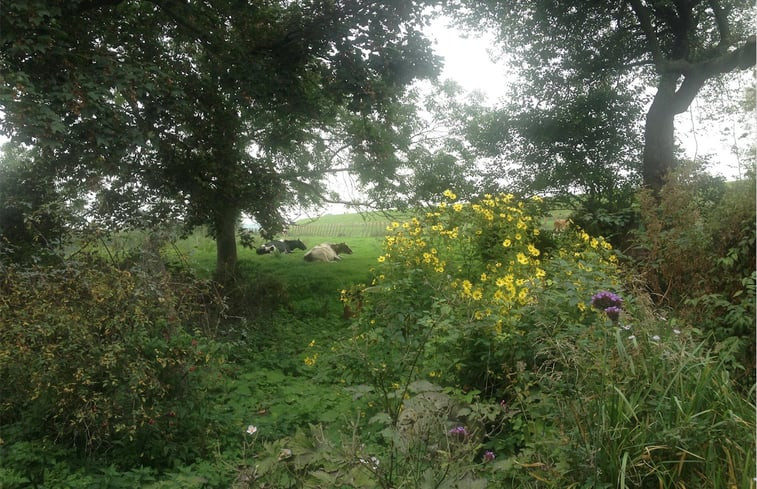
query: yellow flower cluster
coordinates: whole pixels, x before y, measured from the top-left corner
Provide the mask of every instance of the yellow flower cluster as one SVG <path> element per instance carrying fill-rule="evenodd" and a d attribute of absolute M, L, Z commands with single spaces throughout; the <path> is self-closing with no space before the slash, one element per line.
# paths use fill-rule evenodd
<path fill-rule="evenodd" d="M 457 202 L 455 193 L 448 189 L 443 195 L 447 200 L 440 203 L 435 211 L 426 213 L 423 219 L 414 218 L 402 224 L 395 222 L 388 226 L 384 244 L 385 253 L 378 258 L 379 262 L 396 268 L 400 274 L 412 269 L 427 270 L 429 283 L 438 289 L 452 291 L 470 310 L 472 320 L 483 320 L 492 316 L 503 317 L 515 306 L 529 303 L 533 298 L 531 291 L 537 287 L 545 275 L 538 258 L 541 253 L 531 240 L 540 233 L 535 220 L 528 212 L 524 202 L 516 202 L 512 194 L 487 195 L 478 203 Z M 502 331 L 502 321 L 498 319 L 497 331 Z"/>

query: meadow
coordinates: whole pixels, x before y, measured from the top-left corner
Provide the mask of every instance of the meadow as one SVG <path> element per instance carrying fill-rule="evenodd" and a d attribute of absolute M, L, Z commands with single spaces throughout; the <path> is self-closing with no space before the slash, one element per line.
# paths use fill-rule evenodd
<path fill-rule="evenodd" d="M 714 350 L 699 327 L 653 305 L 608 241 L 575 228 L 553 234 L 551 217 L 542 215 L 535 204 L 497 195 L 471 205 L 458 203 L 451 192 L 439 207 L 417 216 L 330 216 L 289 228 L 286 238 L 303 240 L 309 247 L 324 242 L 346 242 L 354 252 L 333 263 L 305 263 L 302 253 L 260 255 L 240 245 L 238 279 L 221 287 L 210 280 L 215 261 L 215 243 L 202 233 L 163 242 L 160 266 L 143 258 L 145 235 L 120 236 L 52 280 L 21 271 L 5 278 L 3 317 L 16 313 L 18 327 L 4 332 L 0 357 L 6 360 L 2 374 L 25 380 L 3 387 L 0 487 L 209 488 L 355 488 L 754 487 L 754 389 L 740 378 L 733 350 Z M 92 333 L 86 321 L 103 326 Z"/>

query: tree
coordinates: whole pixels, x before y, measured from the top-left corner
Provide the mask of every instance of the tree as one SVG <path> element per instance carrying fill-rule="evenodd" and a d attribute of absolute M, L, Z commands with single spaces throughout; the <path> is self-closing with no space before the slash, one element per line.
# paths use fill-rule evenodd
<path fill-rule="evenodd" d="M 0 150 L 0 260 L 8 258 L 16 262 L 50 259 L 61 244 L 68 214 L 56 192 L 54 182 L 49 179 L 42 178 L 35 171 L 34 161 L 26 151 L 6 143 Z"/>
<path fill-rule="evenodd" d="M 340 125 L 350 134 L 350 142 L 376 176 L 391 176 L 392 168 L 380 169 L 386 146 L 376 138 L 393 134 L 391 115 L 406 86 L 416 78 L 434 75 L 437 63 L 420 29 L 425 21 L 424 7 L 431 2 L 291 1 L 248 2 L 237 0 L 190 1 L 82 0 L 52 3 L 39 0 L 4 2 L 1 23 L 0 73 L 6 82 L 0 96 L 3 133 L 34 147 L 50 173 L 80 192 L 85 188 L 99 192 L 100 209 L 112 215 L 181 213 L 187 225 L 206 224 L 218 242 L 217 276 L 227 278 L 236 264 L 235 227 L 242 211 L 253 215 L 271 235 L 284 225 L 279 207 L 301 199 L 319 201 L 323 192 L 323 168 L 312 162 L 322 160 L 328 127 Z"/>
<path fill-rule="evenodd" d="M 642 173 L 644 185 L 656 190 L 661 189 L 666 174 L 675 166 L 674 116 L 685 111 L 702 87 L 710 80 L 720 75 L 755 66 L 755 37 L 750 26 L 754 15 L 753 6 L 741 0 L 630 0 L 619 2 L 524 0 L 505 2 L 485 0 L 461 0 L 459 13 L 474 25 L 485 24 L 496 29 L 505 51 L 530 87 L 530 95 L 535 104 L 544 101 L 560 101 L 563 94 L 572 95 L 574 87 L 610 84 L 621 88 L 642 89 L 653 94 L 645 117 Z M 643 105 L 648 101 L 642 95 L 636 102 Z"/>
<path fill-rule="evenodd" d="M 383 165 L 377 168 L 367 156 L 356 151 L 350 141 L 349 131 L 336 132 L 330 136 L 330 146 L 335 148 L 326 167 L 343 175 L 351 182 L 351 187 L 360 197 L 360 201 L 331 200 L 331 202 L 345 204 L 362 209 L 385 210 L 401 210 L 435 204 L 445 190 L 452 189 L 463 199 L 470 199 L 480 193 L 479 173 L 475 163 L 476 156 L 467 140 L 466 125 L 483 110 L 481 98 L 474 94 L 463 98 L 463 89 L 454 82 L 445 81 L 440 83 L 416 84 L 401 102 L 393 105 L 391 133 L 377 134 L 372 138 L 381 141 L 384 148 L 381 152 Z M 382 130 L 373 125 L 370 130 Z M 386 172 L 386 167 L 391 168 L 392 172 Z"/>

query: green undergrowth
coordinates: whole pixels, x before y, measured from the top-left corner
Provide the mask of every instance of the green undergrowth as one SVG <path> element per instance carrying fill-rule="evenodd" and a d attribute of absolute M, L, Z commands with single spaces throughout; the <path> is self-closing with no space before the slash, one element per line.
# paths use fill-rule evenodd
<path fill-rule="evenodd" d="M 625 273 L 608 241 L 576 229 L 552 234 L 550 222 L 561 213 L 543 216 L 534 202 L 520 203 L 511 196 L 487 197 L 479 203 L 459 203 L 449 191 L 444 205 L 424 215 L 383 223 L 388 239 L 351 232 L 286 236 L 303 240 L 309 248 L 323 242 L 346 242 L 354 252 L 333 263 L 305 263 L 302 249 L 290 254 L 257 255 L 254 249 L 240 247 L 238 277 L 221 288 L 208 280 L 215 266 L 215 243 L 200 232 L 178 242 L 166 240 L 160 251 L 166 268 L 141 252 L 120 252 L 116 245 L 69 270 L 15 270 L 5 275 L 0 311 L 4 326 L 0 354 L 4 376 L 35 380 L 4 385 L 0 429 L 0 488 L 10 488 L 412 488 L 537 488 L 754 487 L 754 390 L 735 389 L 732 362 L 707 342 L 698 325 L 654 305 L 632 275 Z M 129 402 L 133 412 L 107 399 L 112 392 Z M 338 227 L 339 219 L 329 218 L 320 223 Z M 61 399 L 71 409 L 55 410 Z"/>

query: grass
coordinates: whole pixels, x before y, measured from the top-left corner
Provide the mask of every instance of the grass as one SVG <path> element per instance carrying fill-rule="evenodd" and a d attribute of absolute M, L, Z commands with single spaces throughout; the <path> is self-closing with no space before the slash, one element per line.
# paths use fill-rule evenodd
<path fill-rule="evenodd" d="M 160 481 L 148 487 L 246 487 L 233 481 L 243 470 L 263 462 L 259 451 L 314 425 L 325 425 L 326 433 L 336 446 L 339 432 L 368 410 L 336 370 L 327 371 L 315 358 L 349 339 L 349 322 L 343 318 L 340 291 L 358 283 L 370 283 L 376 259 L 382 252 L 382 237 L 390 218 L 382 215 L 325 216 L 313 222 L 302 222 L 290 229 L 287 238 L 301 238 L 309 248 L 323 242 L 346 242 L 355 252 L 334 263 L 304 262 L 301 249 L 289 254 L 256 255 L 255 250 L 238 247 L 240 282 L 227 291 L 231 307 L 221 335 L 228 342 L 227 363 L 221 376 L 213 379 L 211 418 L 217 421 L 215 432 L 207 434 L 218 444 L 217 454 L 187 467 L 152 469 L 100 468 L 104 475 L 72 471 L 61 462 L 54 468 L 60 475 L 78 481 L 38 487 L 96 487 L 84 481 L 108 482 L 107 487 L 147 487 L 145 481 Z M 753 419 L 743 416 L 744 404 L 726 391 L 727 377 L 717 363 L 688 344 L 680 350 L 663 350 L 654 342 L 647 342 L 632 355 L 626 340 L 618 340 L 613 373 L 616 381 L 608 383 L 605 372 L 596 372 L 597 345 L 587 344 L 586 351 L 560 350 L 561 342 L 555 342 L 554 359 L 568 359 L 568 366 L 551 386 L 544 377 L 533 381 L 544 393 L 534 392 L 525 410 L 548 435 L 535 444 L 528 478 L 513 470 L 515 482 L 501 487 L 548 487 L 539 481 L 541 467 L 546 478 L 553 475 L 548 469 L 574 467 L 563 475 L 582 474 L 585 484 L 596 470 L 599 481 L 599 463 L 614 474 L 617 487 L 634 487 L 659 475 L 660 487 L 683 487 L 667 476 L 700 470 L 711 487 L 753 487 L 753 468 L 743 465 L 754 458 L 754 449 L 739 443 L 742 424 L 751 430 Z M 215 267 L 215 243 L 200 231 L 165 248 L 165 258 L 187 264 L 202 278 L 210 277 Z M 253 450 L 244 432 L 249 425 L 257 426 L 259 445 Z M 504 451 L 497 463 L 516 465 L 530 462 L 522 453 L 505 460 Z M 579 380 L 601 375 L 601 381 L 566 383 L 569 372 L 575 372 Z M 550 229 L 553 220 L 565 214 L 557 211 L 543 221 L 542 229 Z M 527 432 L 515 424 L 522 416 L 515 412 L 510 432 Z M 537 343 L 550 344 L 550 333 L 545 329 Z M 14 475 L 0 470 L 0 487 Z M 28 453 L 30 463 L 39 463 L 40 457 Z M 139 236 L 130 236 L 131 243 L 139 243 Z M 731 412 L 731 418 L 725 419 L 721 412 Z M 21 483 L 7 487 L 30 487 Z M 686 446 L 698 449 L 688 454 Z M 363 439 L 368 446 L 376 441 Z M 564 388 L 570 392 L 559 398 Z"/>
<path fill-rule="evenodd" d="M 317 368 L 307 366 L 304 360 L 337 341 L 343 340 L 348 323 L 342 317 L 341 291 L 355 284 L 371 282 L 371 270 L 381 252 L 383 233 L 388 221 L 368 220 L 364 221 L 355 215 L 339 216 L 325 216 L 316 229 L 312 224 L 290 230 L 285 239 L 302 239 L 308 248 L 324 242 L 346 242 L 354 252 L 335 262 L 307 262 L 303 259 L 304 251 L 258 255 L 255 250 L 238 246 L 238 264 L 243 287 L 251 287 L 235 299 L 251 303 L 261 300 L 277 302 L 275 310 L 251 315 L 250 321 L 236 327 L 249 329 L 234 355 L 238 374 L 227 379 L 222 396 L 228 416 L 233 422 L 229 429 L 241 432 L 250 424 L 257 426 L 262 439 L 274 441 L 310 424 L 324 423 L 342 426 L 356 406 L 353 397 L 337 379 L 321 378 Z M 200 231 L 166 249 L 167 255 L 177 257 L 189 264 L 201 278 L 211 277 L 215 266 L 215 243 Z M 272 290 L 275 297 L 259 298 L 255 283 Z M 378 227 L 382 230 L 380 236 L 372 236 Z"/>

